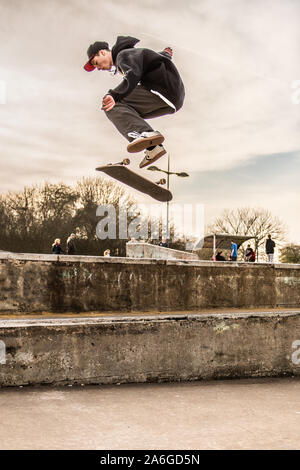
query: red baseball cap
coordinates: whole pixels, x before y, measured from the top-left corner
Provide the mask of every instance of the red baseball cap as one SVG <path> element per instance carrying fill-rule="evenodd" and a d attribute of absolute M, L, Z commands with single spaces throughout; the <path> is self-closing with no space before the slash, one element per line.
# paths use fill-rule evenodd
<path fill-rule="evenodd" d="M 84 69 L 89 72 L 93 71 L 96 67 L 91 64 L 92 59 L 94 58 L 97 53 L 101 50 L 109 50 L 109 46 L 107 42 L 99 41 L 98 41 L 93 44 L 90 45 L 87 51 L 87 54 L 89 58 L 88 62 L 84 65 Z"/>

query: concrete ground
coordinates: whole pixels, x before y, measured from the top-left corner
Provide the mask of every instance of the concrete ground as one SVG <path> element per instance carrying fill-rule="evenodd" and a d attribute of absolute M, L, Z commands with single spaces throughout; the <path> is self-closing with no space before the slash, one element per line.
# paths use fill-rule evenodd
<path fill-rule="evenodd" d="M 276 379 L 247 379 L 239 380 L 162 384 L 138 384 L 114 386 L 41 387 L 37 388 L 31 387 L 0 389 L 0 406 L 1 410 L 0 431 L 0 449 L 124 449 L 128 450 L 145 449 L 300 449 L 300 380 L 296 378 Z"/>

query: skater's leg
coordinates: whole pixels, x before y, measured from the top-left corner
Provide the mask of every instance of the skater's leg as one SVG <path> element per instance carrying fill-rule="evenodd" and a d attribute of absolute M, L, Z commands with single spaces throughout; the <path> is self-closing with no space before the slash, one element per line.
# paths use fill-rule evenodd
<path fill-rule="evenodd" d="M 170 106 L 157 95 L 151 92 L 139 84 L 128 97 L 124 98 L 124 102 L 134 108 L 143 119 L 149 119 L 159 117 L 165 115 L 174 113 L 175 109 Z"/>
<path fill-rule="evenodd" d="M 170 114 L 174 112 L 173 108 L 167 105 L 161 98 L 147 90 L 141 86 L 137 86 L 130 95 L 121 101 L 116 103 L 114 107 L 110 111 L 106 112 L 107 116 L 116 127 L 121 134 L 131 143 L 135 138 L 134 136 L 146 132 L 153 132 L 153 128 L 143 119 L 147 119 L 161 116 L 166 114 Z"/>
<path fill-rule="evenodd" d="M 123 101 L 119 102 L 116 102 L 115 106 L 109 111 L 105 112 L 108 118 L 115 126 L 120 133 L 130 142 L 134 139 L 134 135 L 140 134 L 144 132 L 153 132 L 152 128 L 140 115 L 135 109 L 128 104 Z"/>

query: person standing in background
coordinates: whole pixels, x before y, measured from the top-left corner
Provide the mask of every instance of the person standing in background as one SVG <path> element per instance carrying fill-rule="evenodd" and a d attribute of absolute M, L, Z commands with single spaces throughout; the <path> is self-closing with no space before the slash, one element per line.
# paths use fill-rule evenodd
<path fill-rule="evenodd" d="M 266 253 L 268 258 L 268 262 L 271 263 L 275 262 L 274 261 L 274 253 L 275 243 L 272 239 L 270 234 L 269 233 L 268 238 L 266 241 Z"/>
<path fill-rule="evenodd" d="M 52 253 L 57 254 L 62 254 L 63 252 L 62 248 L 61 247 L 61 240 L 57 238 L 52 245 Z"/>
<path fill-rule="evenodd" d="M 70 255 L 74 255 L 76 249 L 74 239 L 75 241 L 76 235 L 73 233 L 68 237 L 67 242 L 67 254 Z"/>
<path fill-rule="evenodd" d="M 249 243 L 247 246 L 247 248 L 245 254 L 245 262 L 249 262 L 250 260 L 251 255 L 252 257 L 253 250 L 250 245 Z"/>
<path fill-rule="evenodd" d="M 231 241 L 231 252 L 230 257 L 231 261 L 237 261 L 237 254 L 238 248 L 236 243 L 232 240 Z"/>

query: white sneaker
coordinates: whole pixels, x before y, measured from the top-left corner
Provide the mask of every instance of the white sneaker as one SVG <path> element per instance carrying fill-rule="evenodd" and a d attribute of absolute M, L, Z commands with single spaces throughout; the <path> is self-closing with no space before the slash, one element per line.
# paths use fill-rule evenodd
<path fill-rule="evenodd" d="M 144 132 L 140 134 L 136 133 L 130 133 L 129 136 L 131 137 L 135 137 L 133 141 L 129 143 L 128 147 L 127 148 L 128 152 L 132 153 L 139 152 L 151 146 L 156 146 L 160 144 L 164 141 L 164 136 L 158 131 L 152 131 L 150 132 Z"/>
<path fill-rule="evenodd" d="M 166 154 L 166 152 L 165 148 L 161 145 L 157 145 L 151 150 L 145 150 L 145 156 L 143 160 L 141 162 L 139 166 L 141 168 L 143 168 L 149 165 L 157 160 L 161 157 Z"/>

